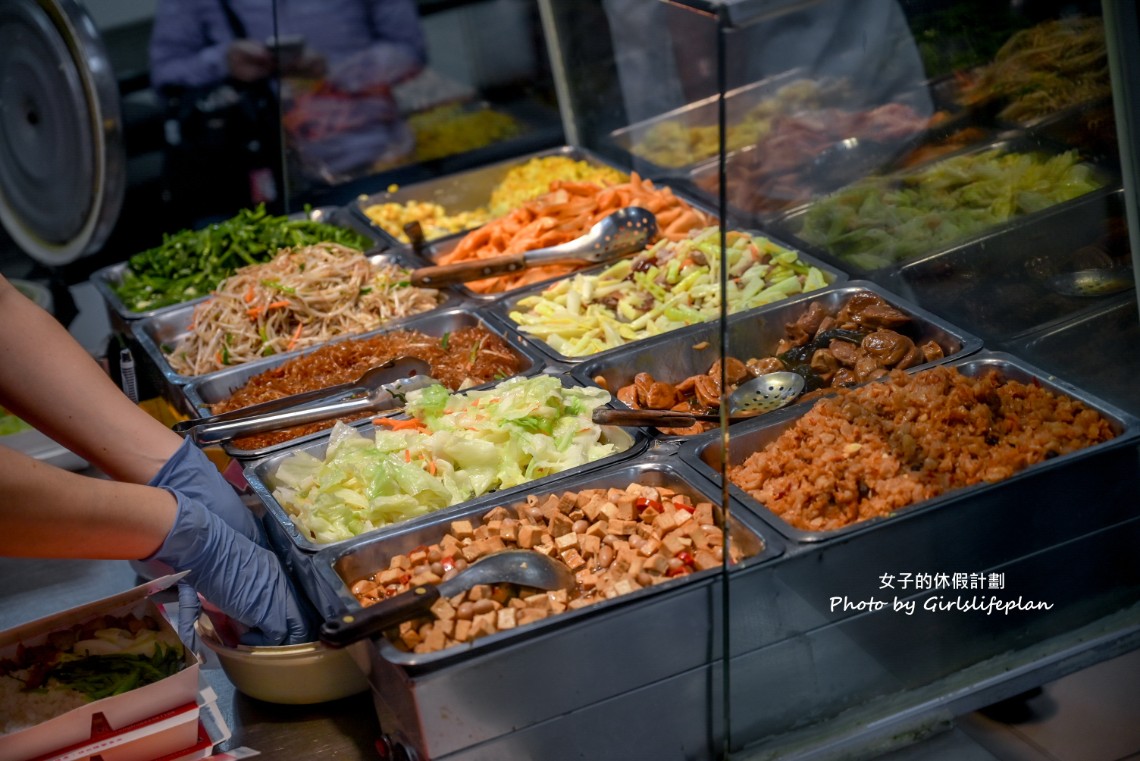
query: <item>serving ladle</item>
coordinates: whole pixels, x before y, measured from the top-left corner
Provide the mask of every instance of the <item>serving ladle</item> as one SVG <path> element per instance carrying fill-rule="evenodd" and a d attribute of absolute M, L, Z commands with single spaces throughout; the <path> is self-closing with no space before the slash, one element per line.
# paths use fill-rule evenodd
<path fill-rule="evenodd" d="M 1073 297 L 1099 297 L 1115 294 L 1135 287 L 1133 269 L 1128 267 L 1115 269 L 1104 268 L 1079 270 L 1055 275 L 1048 280 L 1048 286 L 1054 291 L 1062 295 Z"/>
<path fill-rule="evenodd" d="M 335 647 L 342 647 L 428 612 L 438 599 L 452 597 L 479 584 L 510 583 L 543 590 L 569 589 L 576 585 L 576 578 L 567 565 L 557 559 L 532 550 L 504 550 L 486 556 L 476 561 L 450 579 L 434 584 L 422 584 L 372 605 L 325 621 L 320 630 L 320 639 L 324 644 Z"/>
<path fill-rule="evenodd" d="M 797 373 L 788 371 L 779 371 L 758 376 L 737 386 L 728 397 L 728 423 L 739 422 L 783 407 L 791 403 L 804 389 L 805 379 Z M 648 409 L 630 410 L 600 407 L 594 410 L 592 418 L 595 423 L 602 424 L 637 426 L 649 425 L 658 427 L 679 428 L 690 427 L 698 421 L 719 422 L 720 414 Z"/>
<path fill-rule="evenodd" d="M 614 212 L 594 224 L 586 234 L 560 245 L 537 249 L 521 253 L 419 268 L 412 271 L 409 282 L 418 287 L 432 287 L 481 279 L 516 272 L 529 267 L 570 263 L 587 264 L 603 262 L 643 250 L 657 233 L 656 217 L 653 213 L 640 207 L 625 207 Z"/>
<path fill-rule="evenodd" d="M 414 357 L 399 357 L 369 369 L 354 381 L 254 405 L 213 416 L 182 421 L 173 426 L 173 430 L 202 445 L 226 441 L 243 436 L 326 420 L 362 412 L 376 412 L 400 406 L 407 392 L 439 383 L 427 374 L 431 368 L 427 362 Z"/>

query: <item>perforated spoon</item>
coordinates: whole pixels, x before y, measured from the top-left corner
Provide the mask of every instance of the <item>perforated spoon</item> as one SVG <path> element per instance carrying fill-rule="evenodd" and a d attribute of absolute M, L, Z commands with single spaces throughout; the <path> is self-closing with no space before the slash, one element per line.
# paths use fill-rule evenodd
<path fill-rule="evenodd" d="M 1050 278 L 1048 284 L 1051 289 L 1063 295 L 1073 297 L 1097 297 L 1110 295 L 1135 287 L 1135 282 L 1132 268 L 1102 269 L 1089 269 L 1059 274 Z"/>
<path fill-rule="evenodd" d="M 780 371 L 758 376 L 738 386 L 728 397 L 728 423 L 739 422 L 783 407 L 792 402 L 802 391 L 805 385 L 804 378 L 796 372 Z M 679 428 L 690 427 L 698 421 L 719 422 L 720 416 L 715 413 L 694 413 L 670 410 L 629 410 L 605 408 L 596 408 L 592 416 L 594 423 L 603 424 L 636 426 L 649 425 L 660 427 Z"/>
<path fill-rule="evenodd" d="M 638 207 L 626 207 L 616 211 L 594 224 L 585 235 L 560 245 L 509 255 L 420 268 L 412 271 L 410 280 L 413 285 L 421 287 L 436 287 L 448 284 L 466 282 L 514 272 L 533 266 L 569 263 L 598 263 L 643 250 L 656 234 L 657 228 L 656 217 L 651 211 Z"/>
<path fill-rule="evenodd" d="M 357 611 L 325 621 L 320 630 L 320 638 L 326 645 L 341 647 L 381 632 L 390 627 L 427 612 L 438 599 L 452 597 L 478 584 L 511 583 L 544 590 L 568 589 L 575 586 L 576 580 L 569 567 L 559 560 L 532 550 L 503 550 L 481 558 L 450 579 L 436 584 L 419 584 L 404 592 Z"/>

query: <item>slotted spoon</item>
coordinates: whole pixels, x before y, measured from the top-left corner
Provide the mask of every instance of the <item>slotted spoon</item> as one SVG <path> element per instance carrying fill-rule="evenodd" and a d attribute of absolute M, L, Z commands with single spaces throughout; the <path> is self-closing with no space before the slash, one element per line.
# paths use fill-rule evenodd
<path fill-rule="evenodd" d="M 740 385 L 728 396 L 728 423 L 739 422 L 783 407 L 792 402 L 803 390 L 805 382 L 801 375 L 788 371 L 779 371 L 758 376 Z M 592 418 L 595 423 L 602 424 L 638 426 L 647 425 L 679 428 L 692 426 L 697 421 L 719 422 L 720 416 L 716 413 L 702 413 L 667 410 L 633 410 L 603 408 L 595 409 Z"/>

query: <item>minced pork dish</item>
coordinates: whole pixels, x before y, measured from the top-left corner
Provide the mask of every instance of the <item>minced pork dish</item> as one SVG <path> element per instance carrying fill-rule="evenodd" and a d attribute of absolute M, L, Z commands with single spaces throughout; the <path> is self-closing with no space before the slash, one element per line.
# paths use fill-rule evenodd
<path fill-rule="evenodd" d="M 877 517 L 961 487 L 1000 481 L 1034 464 L 1112 439 L 1115 435 L 1105 417 L 1076 399 L 1057 394 L 1036 383 L 1011 380 L 992 370 L 974 378 L 947 367 L 937 367 L 912 375 L 895 369 L 885 381 L 845 390 L 820 401 L 769 444 L 728 469 L 731 481 L 796 529 L 825 532 Z"/>

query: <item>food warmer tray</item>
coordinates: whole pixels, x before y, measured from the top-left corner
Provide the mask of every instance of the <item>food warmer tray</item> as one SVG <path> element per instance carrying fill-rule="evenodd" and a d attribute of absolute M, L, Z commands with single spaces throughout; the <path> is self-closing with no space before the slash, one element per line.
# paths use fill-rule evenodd
<path fill-rule="evenodd" d="M 104 267 L 94 272 L 90 279 L 104 300 L 113 327 L 125 335 L 129 335 L 132 321 L 156 317 L 180 310 L 188 305 L 197 304 L 207 299 L 208 295 L 192 300 L 145 311 L 135 311 L 128 308 L 113 289 L 121 284 L 129 267 L 129 260 Z M 322 222 L 357 232 L 371 239 L 377 251 L 387 248 L 388 244 L 374 231 L 363 225 L 341 206 L 323 206 L 308 211 L 289 215 L 291 219 L 306 219 Z"/>
<path fill-rule="evenodd" d="M 529 375 L 541 371 L 545 364 L 544 356 L 525 339 L 507 332 L 496 323 L 485 320 L 475 311 L 466 305 L 407 318 L 395 328 L 389 326 L 365 333 L 340 338 L 335 341 L 363 340 L 397 330 L 419 331 L 440 338 L 449 333 L 472 327 L 481 327 L 503 339 L 520 359 L 522 366 L 519 375 Z M 212 416 L 212 406 L 227 399 L 256 375 L 277 368 L 293 358 L 309 354 L 321 348 L 317 346 L 300 351 L 294 356 L 279 355 L 269 358 L 265 362 L 249 363 L 218 371 L 183 385 L 183 392 L 196 417 Z M 241 449 L 231 441 L 222 442 L 222 449 L 232 457 L 243 460 L 259 459 L 288 446 L 296 446 L 328 433 L 324 431 L 311 433 L 285 442 L 256 449 Z"/>
<path fill-rule="evenodd" d="M 805 241 L 799 235 L 806 214 L 830 195 L 794 208 L 772 220 L 768 229 L 790 241 L 797 247 L 810 253 L 855 277 L 880 281 L 892 270 L 911 261 L 939 253 L 944 249 L 935 249 L 876 268 L 866 268 L 845 260 L 827 249 Z M 1103 198 L 1116 192 L 1120 185 L 1119 174 L 1108 167 L 1085 161 L 1086 165 L 1101 183 L 1101 187 L 1083 195 L 1038 211 L 1013 218 L 970 234 L 949 244 L 943 248 L 959 247 L 999 233 L 1034 226 L 1047 212 L 1087 203 L 1105 204 Z M 1068 150 L 1067 146 L 1050 143 L 1041 137 L 1022 136 L 1008 137 L 948 156 L 915 168 L 882 176 L 887 180 L 909 176 L 936 167 L 944 161 L 966 155 L 976 155 L 997 149 L 1007 152 L 1059 155 Z"/>
<path fill-rule="evenodd" d="M 522 332 L 519 325 L 510 316 L 522 299 L 539 294 L 550 286 L 549 282 L 515 290 L 486 306 L 487 313 L 511 329 L 528 338 L 554 363 L 569 367 L 588 360 L 603 361 L 636 345 L 641 341 L 634 341 L 618 347 L 588 355 L 569 357 L 558 352 L 545 341 Z M 764 238 L 781 247 L 793 250 L 804 263 L 817 268 L 821 271 L 828 286 L 846 282 L 850 279 L 845 271 L 802 250 L 794 245 L 790 245 L 777 237 L 757 231 L 743 230 L 752 236 Z M 598 274 L 613 263 L 585 269 L 568 276 Z M 686 326 L 662 335 L 674 336 Z M 714 321 L 706 323 L 712 325 Z"/>
<path fill-rule="evenodd" d="M 424 757 L 436 758 L 575 711 L 707 665 L 720 648 L 718 598 L 720 571 L 712 570 L 683 577 L 471 642 L 426 655 L 400 651 L 385 638 L 377 638 L 370 648 L 369 676 L 380 721 L 385 731 L 420 749 Z M 380 536 L 364 537 L 318 553 L 314 565 L 321 582 L 344 611 L 360 607 L 347 588 L 356 579 L 386 567 L 391 556 L 440 539 L 453 519 L 479 517 L 494 507 L 520 502 L 504 496 Z M 627 487 L 631 482 L 672 487 L 718 505 L 720 496 L 674 457 L 648 455 L 635 464 L 618 465 L 568 478 L 534 493 L 539 497 L 590 488 Z M 729 519 L 732 537 L 747 555 L 733 570 L 765 566 L 782 551 L 781 541 L 744 511 Z"/>
<path fill-rule="evenodd" d="M 1135 292 L 1131 291 L 1107 300 L 1096 309 L 1072 318 L 1058 320 L 1004 342 L 1003 347 L 1048 371 L 1057 373 L 1134 415 L 1140 416 L 1140 397 L 1137 393 L 1136 380 L 1140 375 L 1140 359 L 1132 347 L 1140 346 L 1140 320 Z"/>
<path fill-rule="evenodd" d="M 994 126 L 972 111 L 961 111 L 907 139 L 900 140 L 893 151 L 883 153 L 883 159 L 877 170 L 865 172 L 867 176 L 902 171 L 908 171 L 962 152 L 972 151 L 975 144 L 988 144 L 1009 138 L 1012 133 Z M 823 197 L 856 180 L 850 177 L 845 183 L 834 177 L 830 179 L 825 175 L 814 181 L 804 180 L 796 186 L 804 189 L 793 197 L 765 196 L 756 195 L 756 200 L 766 205 L 766 208 L 749 208 L 736 202 L 732 190 L 734 184 L 746 190 L 752 186 L 747 174 L 739 180 L 733 180 L 737 162 L 747 159 L 748 154 L 765 148 L 762 144 L 741 148 L 726 154 L 725 173 L 729 177 L 728 210 L 751 225 L 764 227 L 817 198 Z M 718 176 L 720 169 L 719 158 L 696 164 L 688 170 L 681 187 L 695 198 L 716 204 L 718 200 Z M 937 146 L 960 130 L 975 129 L 982 136 L 966 145 L 947 150 L 934 158 L 915 161 L 909 168 L 905 162 L 919 151 Z M 809 166 L 812 156 L 804 156 L 804 164 Z"/>
<path fill-rule="evenodd" d="M 298 451 L 322 458 L 329 439 L 326 431 L 319 439 L 278 451 L 267 457 L 245 463 L 243 471 L 249 486 L 267 510 L 266 523 L 271 534 L 276 533 L 288 550 L 307 562 L 316 551 L 337 547 L 360 537 L 327 543 L 317 543 L 302 535 L 283 506 L 273 496 L 273 475 L 282 461 Z M 385 535 L 400 527 L 417 525 L 436 516 L 447 517 L 472 505 L 498 501 L 515 495 L 528 493 L 547 484 L 633 457 L 645 451 L 649 438 L 639 429 L 604 425 L 604 441 L 620 446 L 620 451 L 595 461 L 549 476 L 487 494 L 428 514 L 380 528 L 359 536 Z M 363 436 L 370 436 L 376 430 L 372 424 L 354 426 Z M 565 387 L 579 386 L 566 374 L 559 377 Z"/>
<path fill-rule="evenodd" d="M 369 206 L 386 203 L 406 203 L 414 201 L 437 203 L 451 213 L 476 210 L 489 204 L 492 192 L 502 181 L 510 170 L 536 158 L 563 157 L 576 161 L 584 161 L 595 166 L 608 167 L 627 174 L 627 170 L 612 163 L 587 149 L 573 146 L 563 146 L 516 157 L 485 166 L 407 185 L 391 190 L 361 196 L 348 206 L 358 225 L 365 225 L 372 234 L 394 248 L 411 249 L 410 244 L 402 242 L 392 233 L 370 219 L 364 211 Z M 473 228 L 426 242 L 429 247 L 459 239 Z M 432 263 L 434 257 L 426 256 L 425 263 Z"/>
<path fill-rule="evenodd" d="M 713 95 L 659 115 L 610 132 L 605 138 L 606 142 L 622 156 L 622 162 L 641 174 L 652 179 L 683 178 L 692 166 L 704 162 L 707 157 L 703 156 L 671 166 L 660 164 L 637 154 L 636 149 L 650 133 L 664 125 L 675 124 L 682 130 L 705 128 L 713 130 L 714 138 L 718 123 L 719 96 Z M 825 105 L 837 107 L 862 101 L 857 92 L 844 92 L 840 82 L 833 80 L 812 80 L 805 69 L 793 69 L 726 92 L 724 98 L 726 115 L 725 121 L 729 128 L 742 122 L 750 110 L 776 94 L 782 87 L 801 80 L 816 83 L 825 95 Z M 714 149 L 709 155 L 716 155 Z"/>
<path fill-rule="evenodd" d="M 785 337 L 785 326 L 794 322 L 816 302 L 833 314 L 858 293 L 873 293 L 912 318 L 914 328 L 903 332 L 918 345 L 934 339 L 944 349 L 946 358 L 907 369 L 911 372 L 972 354 L 981 349 L 983 341 L 869 281 L 849 281 L 731 316 L 727 319 L 728 353 L 742 360 L 772 355 L 779 341 Z M 621 387 L 630 384 L 639 372 L 649 372 L 656 379 L 675 384 L 689 377 L 706 373 L 720 355 L 719 324 L 713 321 L 638 342 L 612 355 L 600 355 L 572 367 L 571 373 L 580 383 L 599 385 L 596 379 L 601 378 L 612 395 Z M 688 439 L 692 436 L 670 436 L 657 432 L 660 438 Z M 628 408 L 615 398 L 611 405 L 624 410 Z"/>
<path fill-rule="evenodd" d="M 539 282 L 505 291 L 484 294 L 473 290 L 463 283 L 456 283 L 452 287 L 467 299 L 484 303 L 489 303 L 509 298 L 524 291 L 530 292 L 534 289 L 544 287 L 577 273 L 592 270 L 596 265 L 591 265 L 569 273 L 549 278 Z M 455 249 L 464 236 L 462 235 L 440 239 L 427 246 L 420 256 L 430 265 L 437 265 L 441 257 Z M 677 185 L 666 181 L 655 183 L 658 188 L 667 188 L 673 191 L 674 195 L 678 198 L 709 217 L 711 224 L 719 224 L 719 217 L 715 208 L 686 195 L 686 191 Z M 610 265 L 621 258 L 628 258 L 637 254 L 630 254 L 604 263 L 602 267 Z"/>
<path fill-rule="evenodd" d="M 162 347 L 172 347 L 189 334 L 189 327 L 193 322 L 196 302 L 189 302 L 170 309 L 154 316 L 138 320 L 133 323 L 132 333 L 150 363 L 162 376 L 169 398 L 179 404 L 186 404 L 183 387 L 190 382 L 205 382 L 218 373 L 226 372 L 226 369 L 194 376 L 184 375 L 175 371 L 170 364 Z M 442 288 L 443 301 L 433 309 L 409 317 L 396 319 L 385 323 L 384 327 L 401 326 L 409 319 L 459 305 L 463 300 L 450 288 Z M 375 267 L 391 264 L 411 269 L 416 265 L 409 262 L 408 258 L 398 252 L 389 252 L 368 257 Z M 268 365 L 298 355 L 307 349 L 299 349 L 244 363 L 252 369 L 266 369 Z"/>
<path fill-rule="evenodd" d="M 848 540 L 852 537 L 921 513 L 932 512 L 951 512 L 964 503 L 979 503 L 989 500 L 999 501 L 1033 480 L 1039 474 L 1065 468 L 1071 463 L 1097 457 L 1110 450 L 1134 445 L 1140 432 L 1140 422 L 1137 418 L 1010 354 L 989 350 L 943 363 L 969 377 L 979 377 L 989 371 L 996 371 L 1004 379 L 1037 384 L 1057 394 L 1078 400 L 1107 419 L 1116 437 L 1111 440 L 1032 465 L 997 483 L 975 485 L 954 490 L 937 497 L 899 509 L 888 518 L 873 518 L 830 531 L 809 531 L 795 528 L 734 484 L 729 483 L 729 491 L 733 497 L 779 531 L 794 546 L 799 544 Z M 780 415 L 765 416 L 736 425 L 728 446 L 727 461 L 733 464 L 743 462 L 748 455 L 765 447 L 808 412 L 811 406 L 801 405 Z M 681 446 L 680 457 L 710 481 L 720 484 L 720 465 L 723 449 L 718 432 L 712 432 L 693 439 Z"/>
<path fill-rule="evenodd" d="M 1092 298 L 1063 295 L 1048 286 L 1051 275 L 1103 265 L 1113 256 L 1127 258 L 1127 237 L 1117 241 L 1106 238 L 1106 220 L 1120 220 L 1123 230 L 1124 192 L 1118 189 L 1042 210 L 1032 224 L 1006 226 L 963 244 L 902 263 L 875 276 L 878 282 L 973 332 L 990 344 L 1004 341 L 1057 320 L 1069 321 L 1104 305 L 1105 297 Z"/>

